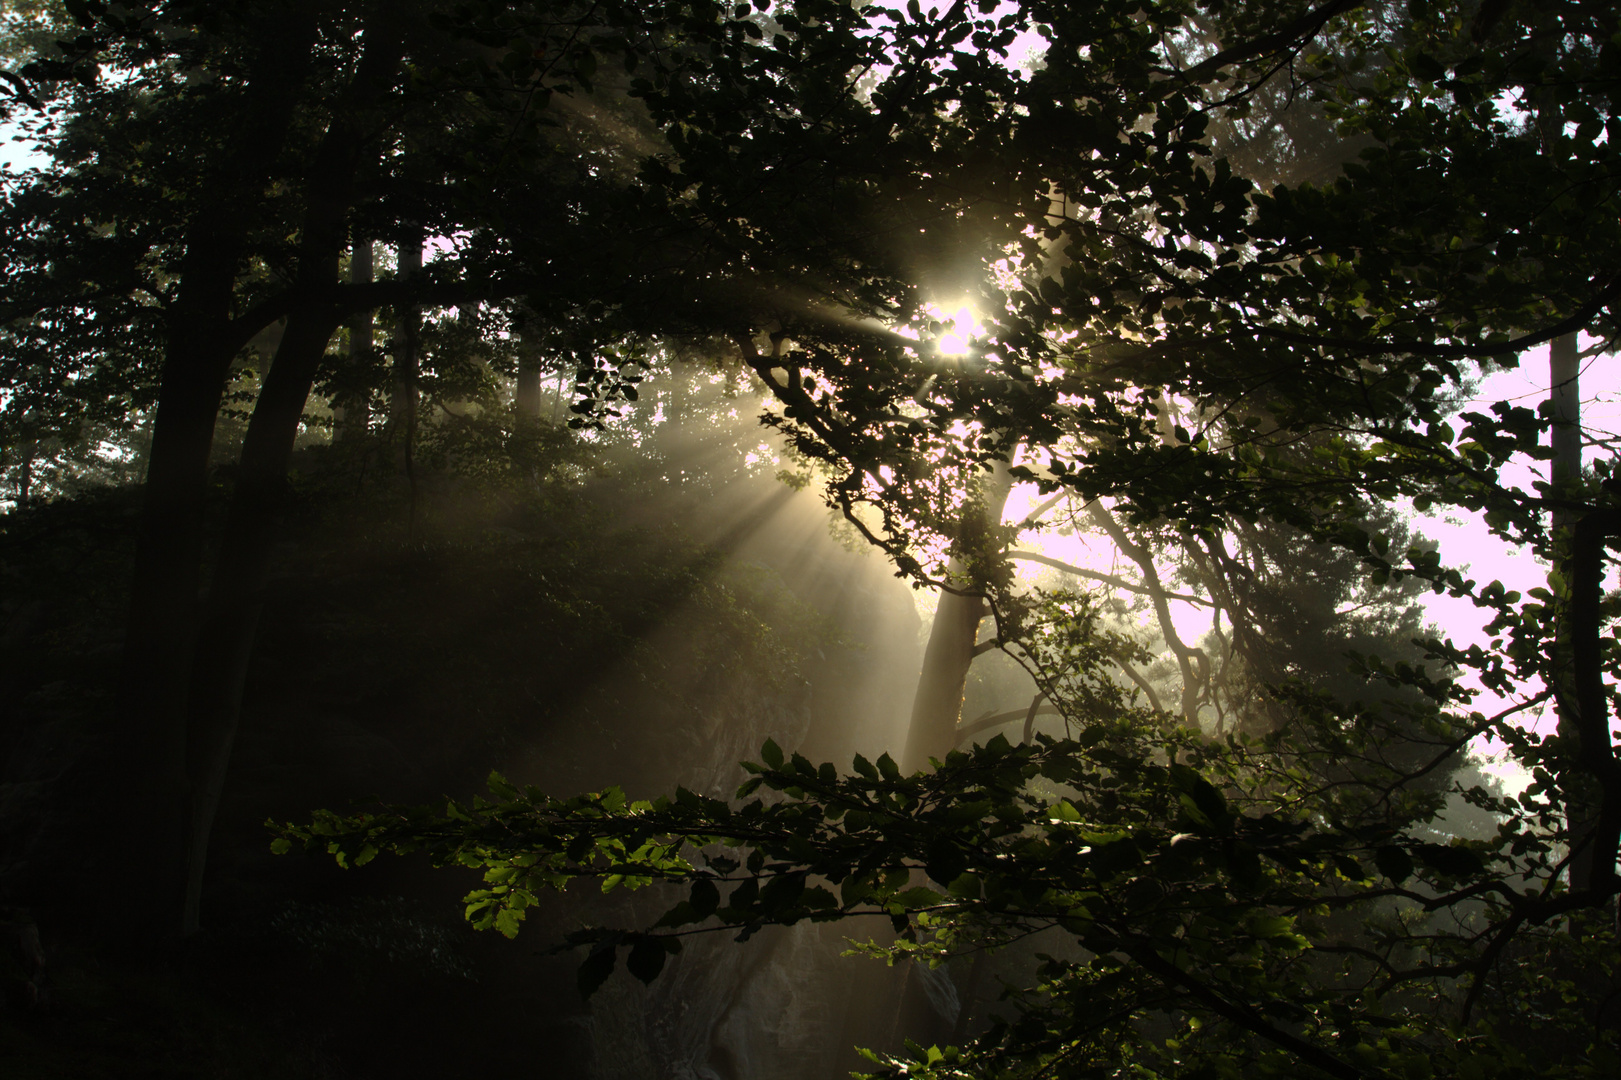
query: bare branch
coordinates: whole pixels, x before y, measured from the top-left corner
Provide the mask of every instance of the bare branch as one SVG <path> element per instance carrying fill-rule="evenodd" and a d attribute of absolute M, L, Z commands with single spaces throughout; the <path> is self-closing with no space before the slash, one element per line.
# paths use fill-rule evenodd
<path fill-rule="evenodd" d="M 1203 650 L 1191 648 L 1181 641 L 1170 614 L 1168 603 L 1172 596 L 1163 586 L 1151 551 L 1132 540 L 1112 514 L 1096 502 L 1089 507 L 1092 516 L 1127 557 L 1137 564 L 1143 575 L 1146 587 L 1145 591 L 1153 603 L 1162 635 L 1176 658 L 1183 678 L 1181 709 L 1185 722 L 1196 726 L 1200 687 L 1208 684 L 1209 660 Z"/>
<path fill-rule="evenodd" d="M 1151 706 L 1157 712 L 1166 712 L 1153 686 L 1125 659 L 1117 654 L 1111 653 L 1110 657 L 1134 684 L 1143 691 L 1148 698 Z"/>
<path fill-rule="evenodd" d="M 1005 712 L 989 714 L 962 725 L 957 730 L 958 743 L 970 735 L 1022 719 L 1028 720 L 1034 715 L 1062 715 L 1059 709 L 1049 704 L 1043 707 L 1036 708 L 1033 713 L 1028 709 L 1019 709 Z M 1045 698 L 1045 694 L 1039 694 L 1036 701 Z"/>
<path fill-rule="evenodd" d="M 1152 596 L 1152 589 L 1115 575 L 1086 569 L 1042 554 L 1020 550 L 1009 550 L 1006 557 L 1042 564 L 1072 575 L 1101 582 L 1122 590 Z M 1190 594 L 1166 592 L 1166 597 L 1202 606 L 1212 606 L 1209 600 Z"/>

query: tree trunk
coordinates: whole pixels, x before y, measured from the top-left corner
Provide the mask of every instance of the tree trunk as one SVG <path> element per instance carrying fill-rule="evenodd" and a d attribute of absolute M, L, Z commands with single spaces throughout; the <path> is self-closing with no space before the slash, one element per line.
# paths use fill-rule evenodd
<path fill-rule="evenodd" d="M 1575 479 L 1580 477 L 1582 466 L 1582 439 L 1579 377 L 1580 373 L 1578 340 L 1576 334 L 1565 334 L 1550 343 L 1550 397 L 1553 425 L 1549 438 L 1555 454 L 1551 464 L 1553 478 Z"/>
<path fill-rule="evenodd" d="M 1576 641 L 1572 631 L 1572 602 L 1577 584 L 1570 558 L 1575 522 L 1570 511 L 1555 509 L 1551 516 L 1555 551 L 1565 551 L 1558 566 L 1572 590 L 1559 611 L 1551 657 L 1551 679 L 1556 701 L 1557 731 L 1563 745 L 1564 761 L 1560 776 L 1568 837 L 1573 853 L 1570 868 L 1570 886 L 1579 892 L 1592 886 L 1596 867 L 1591 841 L 1601 802 L 1597 779 L 1583 765 L 1581 708 L 1576 653 L 1592 643 Z M 1579 345 L 1576 333 L 1556 337 L 1550 344 L 1549 367 L 1550 442 L 1554 455 L 1548 467 L 1555 497 L 1562 485 L 1579 481 L 1582 466 L 1579 379 Z M 1545 155 L 1561 153 L 1565 123 L 1562 105 L 1549 86 L 1532 91 L 1534 117 Z M 1543 26 L 1537 49 L 1540 59 L 1553 61 L 1560 39 L 1551 23 Z M 1607 740 L 1608 717 L 1603 726 Z"/>
<path fill-rule="evenodd" d="M 412 487 L 413 515 L 415 500 L 415 476 L 414 457 L 418 418 L 418 388 L 421 315 L 417 306 L 406 304 L 400 311 L 394 335 L 393 352 L 394 389 L 390 422 L 398 469 L 406 476 Z M 399 281 L 409 281 L 420 272 L 422 264 L 423 233 L 419 227 L 407 227 L 402 231 L 398 245 L 397 274 Z"/>
<path fill-rule="evenodd" d="M 1183 642 L 1175 626 L 1169 606 L 1169 597 L 1156 567 L 1153 551 L 1145 544 L 1135 543 L 1111 512 L 1095 502 L 1090 509 L 1090 515 L 1109 536 L 1119 550 L 1138 565 L 1145 588 L 1154 608 L 1157 622 L 1169 649 L 1176 657 L 1182 681 L 1180 708 L 1184 722 L 1191 728 L 1199 728 L 1199 707 L 1209 683 L 1209 661 L 1202 648 L 1190 647 Z"/>
<path fill-rule="evenodd" d="M 941 591 L 913 702 L 906 744 L 900 766 L 908 773 L 929 767 L 930 758 L 943 759 L 956 744 L 956 731 L 960 721 L 967 677 L 980 624 L 988 609 L 980 595 L 963 595 Z M 955 579 L 961 574 L 962 565 L 953 559 L 950 570 Z"/>
<path fill-rule="evenodd" d="M 976 591 L 970 595 L 941 591 L 915 694 L 907 737 L 900 764 L 904 772 L 926 769 L 931 758 L 943 759 L 956 745 L 968 670 L 972 662 L 979 625 L 989 611 L 982 594 Z M 998 526 L 1013 481 L 1007 463 L 996 462 L 990 474 L 982 479 L 978 500 L 965 509 L 961 537 Z M 978 591 L 984 583 L 972 581 L 967 566 L 953 557 L 949 572 L 955 587 Z M 971 521 L 969 515 L 979 515 L 981 521 Z"/>
<path fill-rule="evenodd" d="M 25 510 L 29 507 L 32 495 L 33 481 L 33 469 L 37 454 L 37 440 L 30 437 L 24 445 L 22 451 L 22 460 L 19 468 L 17 484 L 16 506 L 17 510 Z"/>
<path fill-rule="evenodd" d="M 311 387 L 338 320 L 329 310 L 293 314 L 261 390 L 246 435 L 222 545 L 209 596 L 206 631 L 199 640 L 192 694 L 188 768 L 191 796 L 188 817 L 187 868 L 182 933 L 191 934 L 200 928 L 200 901 L 208 846 L 239 724 L 244 684 L 262 609 L 285 499 L 288 465 Z"/>
<path fill-rule="evenodd" d="M 202 573 L 204 513 L 209 452 L 232 351 L 223 345 L 220 312 L 226 311 L 235 267 L 235 245 L 215 241 L 210 259 L 202 258 L 204 242 L 198 241 L 188 264 L 213 263 L 215 278 L 188 307 L 195 320 L 178 311 L 166 354 L 144 492 L 143 514 L 138 534 L 123 660 L 124 724 L 105 747 L 117 778 L 125 834 L 113 839 L 127 898 L 119 907 L 140 934 L 168 938 L 180 929 L 174 915 L 179 907 L 186 797 L 186 706 Z"/>
<path fill-rule="evenodd" d="M 231 318 L 234 288 L 251 218 L 242 209 L 259 201 L 284 142 L 315 39 L 315 20 L 303 8 L 270 16 L 263 28 L 264 47 L 244 76 L 242 122 L 202 191 L 210 199 L 186 226 L 176 299 L 167 316 L 167 338 L 136 543 L 125 640 L 119 724 L 100 744 L 102 757 L 90 774 L 104 804 L 110 793 L 122 808 L 117 822 L 103 833 L 109 854 L 97 869 L 103 880 L 120 881 L 120 898 L 100 925 L 110 938 L 128 944 L 163 941 L 179 932 L 186 814 L 187 695 L 197 623 L 208 463 L 215 423 L 233 356 L 259 328 Z"/>
<path fill-rule="evenodd" d="M 1578 342 L 1575 333 L 1560 336 L 1550 343 L 1550 398 L 1552 426 L 1549 439 L 1555 455 L 1549 463 L 1550 479 L 1556 487 L 1580 479 L 1582 464 Z M 1564 777 L 1567 832 L 1575 855 L 1571 861 L 1570 882 L 1573 889 L 1584 890 L 1593 886 L 1596 865 L 1589 841 L 1598 815 L 1599 794 L 1595 780 L 1573 764 Z M 1568 610 L 1556 628 L 1553 656 L 1558 735 L 1569 744 L 1572 761 L 1580 756 L 1581 732 L 1579 694 L 1574 670 L 1575 646 Z M 1560 544 L 1568 546 L 1574 521 L 1569 511 L 1557 509 L 1552 513 L 1552 526 Z M 1575 589 L 1568 564 L 1560 566 Z"/>
<path fill-rule="evenodd" d="M 190 796 L 186 809 L 181 933 L 193 933 L 200 927 L 200 898 L 208 845 L 231 755 L 241 707 L 243 685 L 262 607 L 290 458 L 307 399 L 327 345 L 342 316 L 330 299 L 339 282 L 339 260 L 347 242 L 346 219 L 353 200 L 354 178 L 363 153 L 375 153 L 373 140 L 361 141 L 368 110 L 392 82 L 403 52 L 400 37 L 389 19 L 379 18 L 367 27 L 364 53 L 310 165 L 306 183 L 306 210 L 300 233 L 298 274 L 294 286 L 298 299 L 256 402 L 247 433 L 207 609 L 207 633 L 199 641 L 192 685 L 186 764 Z"/>
<path fill-rule="evenodd" d="M 373 313 L 367 309 L 355 314 L 349 321 L 347 351 L 349 371 L 346 375 L 354 382 L 336 397 L 333 404 L 334 420 L 334 442 L 347 442 L 364 438 L 369 429 L 371 388 L 368 380 L 361 377 L 368 366 L 375 343 Z M 355 240 L 352 246 L 350 266 L 350 281 L 355 284 L 368 284 L 374 280 L 374 248 L 371 240 Z"/>
<path fill-rule="evenodd" d="M 538 357 L 533 357 L 526 349 L 520 356 L 515 392 L 515 407 L 518 415 L 528 418 L 537 419 L 541 416 L 541 372 L 538 362 Z"/>

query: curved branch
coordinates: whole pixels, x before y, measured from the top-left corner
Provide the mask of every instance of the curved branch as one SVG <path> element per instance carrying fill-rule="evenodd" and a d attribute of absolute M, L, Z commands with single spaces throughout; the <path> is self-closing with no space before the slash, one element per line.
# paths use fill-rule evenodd
<path fill-rule="evenodd" d="M 1058 493 L 1045 500 L 1027 513 L 1025 517 L 1014 527 L 1014 535 L 1033 527 L 1038 523 L 1040 518 L 1052 507 L 1072 494 L 1068 489 L 1061 489 Z"/>
<path fill-rule="evenodd" d="M 1039 553 L 1017 550 L 1009 550 L 1006 557 L 1042 564 L 1072 575 L 1098 581 L 1122 590 L 1152 596 L 1153 590 L 1148 587 L 1131 582 L 1119 576 L 1086 569 Z M 1208 607 L 1213 606 L 1211 601 L 1191 594 L 1165 592 L 1168 598 Z"/>
<path fill-rule="evenodd" d="M 1028 709 L 1020 709 L 983 716 L 961 726 L 957 730 L 958 742 L 970 735 L 1018 720 L 1031 720 L 1036 715 L 1062 715 L 1061 711 L 1049 703 L 1044 707 L 1032 707 Z M 1041 700 L 1047 696 L 1043 693 L 1037 695 L 1036 702 Z"/>
<path fill-rule="evenodd" d="M 1292 1052 L 1303 1061 L 1320 1069 L 1339 1080 L 1363 1080 L 1362 1071 L 1319 1046 L 1274 1026 L 1253 1006 L 1232 1001 L 1158 953 L 1150 943 L 1133 935 L 1123 934 L 1126 955 L 1165 984 L 1181 987 L 1213 1012 L 1266 1041 Z"/>
<path fill-rule="evenodd" d="M 1269 337 L 1296 344 L 1342 348 L 1365 354 L 1403 353 L 1444 358 L 1481 358 L 1516 354 L 1564 335 L 1583 330 L 1605 309 L 1618 290 L 1618 283 L 1613 281 L 1606 284 L 1594 298 L 1576 308 L 1572 315 L 1538 331 L 1488 345 L 1440 345 L 1418 341 L 1396 342 L 1373 342 L 1313 335 L 1272 327 L 1253 327 L 1251 332 L 1260 337 Z"/>
<path fill-rule="evenodd" d="M 1038 713 L 1041 702 L 1046 699 L 1046 691 L 1038 691 L 1034 696 L 1029 706 L 1024 719 L 1021 742 L 1029 743 L 1032 737 L 1034 721 Z"/>
<path fill-rule="evenodd" d="M 1134 684 L 1143 691 L 1148 698 L 1153 709 L 1157 712 L 1163 713 L 1166 711 L 1152 685 L 1130 664 L 1123 657 L 1111 652 L 1109 656 Z"/>
<path fill-rule="evenodd" d="M 1151 551 L 1132 540 L 1111 513 L 1095 502 L 1089 509 L 1093 517 L 1126 556 L 1136 563 L 1144 576 L 1147 594 L 1151 599 L 1162 634 L 1177 660 L 1183 680 L 1181 709 L 1184 720 L 1191 726 L 1196 726 L 1201 686 L 1208 683 L 1209 661 L 1203 650 L 1187 646 L 1177 633 L 1168 605 L 1172 594 L 1163 588 Z"/>
<path fill-rule="evenodd" d="M 1195 83 L 1211 76 L 1224 67 L 1307 42 L 1334 18 L 1363 6 L 1364 0 L 1331 0 L 1322 6 L 1306 13 L 1278 30 L 1255 39 L 1220 51 L 1182 73 L 1183 79 L 1190 83 Z"/>

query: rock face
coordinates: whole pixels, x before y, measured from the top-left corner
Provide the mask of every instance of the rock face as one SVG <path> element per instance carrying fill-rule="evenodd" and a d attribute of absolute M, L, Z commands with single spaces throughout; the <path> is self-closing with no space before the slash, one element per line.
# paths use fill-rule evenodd
<path fill-rule="evenodd" d="M 843 1017 L 836 1012 L 824 972 L 837 957 L 836 939 L 809 925 L 764 932 L 742 946 L 727 933 L 693 939 L 649 988 L 623 975 L 592 1004 L 592 1025 L 597 1075 L 603 1080 L 642 1080 L 651 1076 L 673 1080 L 738 1080 L 769 1077 L 796 1080 L 829 1075 Z M 717 797 L 727 797 L 745 777 L 737 762 L 754 757 L 768 737 L 786 746 L 799 746 L 812 724 L 807 694 L 791 692 L 766 695 L 747 687 L 734 687 L 720 714 L 708 717 L 707 752 L 679 781 L 683 786 Z M 657 916 L 658 898 L 648 897 L 634 905 L 642 922 Z"/>
<path fill-rule="evenodd" d="M 643 1024 L 647 1045 L 663 1069 L 659 1074 L 677 1080 L 739 1080 L 758 1077 L 817 1078 L 834 1076 L 845 1019 L 841 998 L 836 993 L 840 938 L 808 923 L 762 935 L 742 947 L 723 935 L 681 957 L 682 963 L 652 988 Z"/>
<path fill-rule="evenodd" d="M 843 957 L 849 936 L 870 930 L 839 925 L 805 925 L 766 929 L 740 945 L 730 933 L 691 937 L 650 987 L 620 971 L 592 1000 L 589 1024 L 596 1080 L 835 1080 L 857 1066 L 853 1045 L 893 1045 L 898 1030 L 917 1031 L 914 1014 L 936 996 L 955 1004 L 955 989 L 942 971 L 927 998 L 912 987 L 916 976 L 863 958 Z M 917 668 L 918 618 L 905 593 L 878 560 L 857 558 L 836 588 L 813 588 L 851 641 L 822 651 L 802 687 L 765 693 L 756 688 L 734 685 L 706 721 L 696 760 L 674 782 L 714 797 L 727 798 L 746 775 L 736 763 L 755 758 L 767 737 L 789 751 L 803 747 L 818 760 L 846 761 L 857 751 L 874 756 L 895 744 L 887 724 L 904 711 Z M 636 898 L 634 915 L 622 916 L 646 925 L 664 910 L 659 897 Z"/>

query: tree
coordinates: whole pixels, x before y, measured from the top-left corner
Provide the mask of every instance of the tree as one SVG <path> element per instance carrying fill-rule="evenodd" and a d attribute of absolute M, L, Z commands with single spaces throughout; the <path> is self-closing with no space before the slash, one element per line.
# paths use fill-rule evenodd
<path fill-rule="evenodd" d="M 901 934 L 882 954 L 932 958 L 1046 931 L 1067 935 L 1014 994 L 1015 1013 L 959 1050 L 926 1049 L 879 1065 L 889 1075 L 1235 1075 L 1247 1070 L 1337 1077 L 1607 1075 L 1621 1058 L 1605 1005 L 1617 974 L 1613 929 L 1621 792 L 1609 727 L 1619 678 L 1605 577 L 1621 527 L 1611 461 L 1522 491 L 1507 476 L 1511 461 L 1552 457 L 1540 438 L 1567 418 L 1505 402 L 1459 414 L 1454 392 L 1464 378 L 1581 328 L 1613 340 L 1618 227 L 1614 137 L 1597 142 L 1617 89 L 1611 13 L 1580 5 L 1386 8 L 1338 3 L 1196 12 L 1213 52 L 1183 49 L 1184 7 L 1048 11 L 1046 67 L 1011 86 L 1010 140 L 1042 167 L 1005 269 L 1006 301 L 984 286 L 988 342 L 957 363 L 896 337 L 786 319 L 766 349 L 758 326 L 739 326 L 733 339 L 785 405 L 777 423 L 835 474 L 829 497 L 908 572 L 992 602 L 1004 646 L 1018 650 L 1076 737 L 1012 745 L 1000 737 L 916 773 L 858 758 L 851 777 L 767 746 L 736 807 L 690 794 L 629 806 L 615 790 L 561 801 L 491 780 L 495 802 L 317 820 L 283 836 L 358 863 L 386 850 L 420 850 L 484 873 L 470 917 L 512 933 L 538 891 L 586 878 L 610 887 L 676 882 L 678 898 L 657 926 L 583 932 L 582 988 L 601 982 L 626 947 L 631 972 L 651 979 L 687 933 L 872 915 Z M 1141 707 L 1114 674 L 1124 642 L 1085 597 L 1036 609 L 979 580 L 949 576 L 974 478 L 999 461 L 1016 478 L 1107 505 L 1106 530 L 1165 530 L 1212 563 L 1232 522 L 1322 544 L 1362 565 L 1374 587 L 1420 583 L 1476 601 L 1497 639 L 1490 649 L 1425 639 L 1420 662 L 1363 658 L 1367 683 L 1399 692 L 1338 701 L 1315 679 L 1270 688 L 1286 720 L 1267 734 L 1210 739 L 1189 714 Z M 1371 143 L 1335 182 L 1255 189 L 1208 149 L 1209 116 L 1238 108 L 1271 77 L 1304 79 L 1345 131 Z M 1496 536 L 1547 558 L 1550 584 L 1525 596 L 1469 580 L 1420 543 L 1403 546 L 1365 508 L 1402 499 L 1481 515 Z M 1504 741 L 1534 778 L 1519 797 L 1464 793 L 1500 823 L 1488 841 L 1438 835 L 1432 776 L 1486 732 Z M 1496 103 L 1559 98 L 1566 128 L 1540 132 Z M 1568 722 L 1556 736 L 1525 730 L 1516 719 L 1554 696 Z M 1506 701 L 1488 712 L 1458 672 Z M 1208 585 L 1235 581 L 1233 567 L 1208 565 Z"/>

